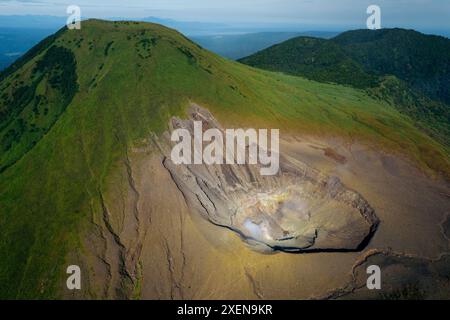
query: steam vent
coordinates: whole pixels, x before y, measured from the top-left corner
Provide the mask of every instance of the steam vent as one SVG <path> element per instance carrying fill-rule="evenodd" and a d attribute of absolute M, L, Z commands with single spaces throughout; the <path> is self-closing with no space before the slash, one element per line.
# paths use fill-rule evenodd
<path fill-rule="evenodd" d="M 223 227 L 235 232 L 254 249 L 267 251 L 304 252 L 333 251 L 357 251 L 363 249 L 377 229 L 379 221 L 371 207 L 361 195 L 354 191 L 348 189 L 335 177 L 329 177 L 293 158 L 280 155 L 280 170 L 276 176 L 260 176 L 260 165 L 205 165 L 175 165 L 168 154 L 163 163 L 185 198 L 193 214 L 199 214 L 214 225 Z M 172 119 L 171 124 L 172 129 L 184 128 L 190 131 L 193 137 L 193 121 L 202 121 L 204 128 L 216 128 L 223 130 L 209 112 L 197 106 L 191 106 L 190 120 Z"/>

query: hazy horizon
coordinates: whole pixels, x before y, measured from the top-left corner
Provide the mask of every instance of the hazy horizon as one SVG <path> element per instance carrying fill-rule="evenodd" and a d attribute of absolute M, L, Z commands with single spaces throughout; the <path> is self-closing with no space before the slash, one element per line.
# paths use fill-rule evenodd
<path fill-rule="evenodd" d="M 66 8 L 70 5 L 78 5 L 81 9 L 82 18 L 121 19 L 144 19 L 149 17 L 166 20 L 170 19 L 176 22 L 205 23 L 222 24 L 228 27 L 247 29 L 273 29 L 277 31 L 319 30 L 340 31 L 351 29 L 365 28 L 367 17 L 366 8 L 373 3 L 381 6 L 382 20 L 382 27 L 387 28 L 395 27 L 413 29 L 427 33 L 433 33 L 450 34 L 450 1 L 440 0 L 380 0 L 376 1 L 370 0 L 342 0 L 338 2 L 333 0 L 228 0 L 227 2 L 203 0 L 156 0 L 152 1 L 138 0 L 129 1 L 125 4 L 118 0 L 80 0 L 76 1 L 58 0 L 0 0 L 0 16 L 50 16 L 62 18 L 67 17 Z"/>

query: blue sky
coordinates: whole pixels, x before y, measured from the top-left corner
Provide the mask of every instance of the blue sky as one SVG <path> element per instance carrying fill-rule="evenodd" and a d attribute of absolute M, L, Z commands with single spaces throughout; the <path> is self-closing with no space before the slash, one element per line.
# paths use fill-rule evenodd
<path fill-rule="evenodd" d="M 0 15 L 47 15 L 64 16 L 68 5 L 73 4 L 81 7 L 83 17 L 122 17 L 135 18 L 151 16 L 186 21 L 213 22 L 236 24 L 252 24 L 269 25 L 273 24 L 302 25 L 306 27 L 336 28 L 343 29 L 351 27 L 364 27 L 367 16 L 366 11 L 367 5 L 376 4 L 382 8 L 382 27 L 401 27 L 425 30 L 450 30 L 450 0 L 225 0 L 78 0 L 0 0 Z"/>

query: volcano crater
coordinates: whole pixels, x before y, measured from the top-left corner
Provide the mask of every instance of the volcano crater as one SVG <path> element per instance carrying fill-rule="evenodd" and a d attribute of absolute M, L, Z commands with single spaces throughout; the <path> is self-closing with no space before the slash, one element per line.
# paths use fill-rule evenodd
<path fill-rule="evenodd" d="M 163 164 L 182 194 L 191 212 L 198 214 L 215 225 L 226 228 L 236 233 L 252 248 L 260 250 L 292 252 L 347 251 L 359 251 L 366 246 L 378 227 L 379 221 L 375 214 L 374 210 L 360 194 L 344 186 L 337 177 L 330 177 L 286 154 L 280 153 L 280 170 L 276 176 L 260 176 L 259 165 L 237 164 L 208 165 L 204 164 L 175 164 L 170 158 L 170 152 L 166 149 Z M 208 110 L 193 105 L 190 110 L 191 116 L 188 120 L 172 118 L 171 127 L 192 130 L 192 122 L 201 119 L 206 127 L 223 130 Z"/>

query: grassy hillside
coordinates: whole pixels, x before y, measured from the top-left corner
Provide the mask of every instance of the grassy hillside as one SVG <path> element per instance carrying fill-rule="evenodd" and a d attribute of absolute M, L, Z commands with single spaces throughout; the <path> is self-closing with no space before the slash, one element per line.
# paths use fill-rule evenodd
<path fill-rule="evenodd" d="M 437 141 L 444 145 L 448 154 L 450 151 L 450 106 L 442 102 L 431 99 L 421 92 L 410 87 L 406 82 L 401 80 L 394 76 L 381 77 L 378 86 L 367 89 L 368 94 L 373 97 L 389 103 L 400 112 L 410 117 L 418 128 L 426 133 Z"/>
<path fill-rule="evenodd" d="M 84 22 L 81 30 L 62 30 L 33 49 L 18 62 L 0 75 L 0 136 L 2 140 L 0 159 L 3 170 L 0 174 L 0 298 L 55 298 L 64 280 L 67 253 L 80 250 L 79 235 L 87 232 L 91 215 L 100 214 L 101 194 L 108 190 L 107 180 L 118 162 L 127 158 L 127 148 L 153 133 L 159 134 L 167 129 L 168 119 L 173 115 L 184 115 L 186 106 L 192 101 L 210 109 L 224 125 L 282 128 L 281 134 L 302 133 L 339 136 L 360 141 L 403 153 L 425 169 L 450 173 L 449 162 L 442 146 L 417 129 L 412 121 L 384 102 L 371 98 L 363 91 L 336 85 L 318 83 L 301 78 L 263 71 L 223 59 L 202 49 L 177 32 L 155 24 L 130 22 L 109 22 L 91 20 Z"/>
<path fill-rule="evenodd" d="M 332 41 L 317 38 L 307 37 L 298 37 L 286 41 L 282 43 L 261 51 L 253 55 L 239 60 L 241 63 L 260 68 L 273 71 L 279 71 L 288 74 L 299 76 L 303 76 L 313 80 L 324 82 L 331 82 L 350 85 L 357 88 L 363 88 L 375 86 L 379 77 L 370 74 L 365 71 L 362 65 L 350 58 L 340 46 Z"/>
<path fill-rule="evenodd" d="M 445 102 L 445 92 L 450 86 L 449 51 L 444 48 L 450 45 L 450 40 L 440 37 L 428 36 L 412 31 L 397 29 L 387 29 L 382 31 L 360 30 L 346 32 L 330 40 L 300 37 L 292 39 L 240 60 L 244 64 L 268 70 L 306 77 L 312 80 L 342 84 L 366 90 L 371 96 L 387 102 L 414 121 L 419 128 L 450 149 L 450 108 Z"/>

